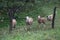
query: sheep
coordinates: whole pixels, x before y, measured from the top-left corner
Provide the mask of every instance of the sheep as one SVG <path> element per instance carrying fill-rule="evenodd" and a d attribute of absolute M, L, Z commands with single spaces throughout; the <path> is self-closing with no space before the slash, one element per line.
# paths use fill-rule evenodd
<path fill-rule="evenodd" d="M 16 19 L 12 19 L 12 27 L 15 28 L 17 21 L 16 23 Z"/>
<path fill-rule="evenodd" d="M 38 17 L 38 23 L 40 24 L 41 23 L 45 24 L 46 18 L 39 16 Z"/>
<path fill-rule="evenodd" d="M 50 21 L 51 22 L 50 25 L 52 24 L 53 16 L 53 14 L 51 14 L 47 16 L 47 21 Z"/>
<path fill-rule="evenodd" d="M 51 14 L 47 16 L 47 20 L 50 21 L 52 21 L 53 17 L 53 14 Z"/>
<path fill-rule="evenodd" d="M 39 14 L 38 18 L 38 22 L 39 24 L 43 23 L 45 25 L 46 19 L 45 17 L 41 17 Z M 45 26 L 44 26 L 44 27 L 45 27 Z"/>
<path fill-rule="evenodd" d="M 26 25 L 27 25 L 31 26 L 33 22 L 33 18 L 32 18 L 28 16 L 26 16 Z M 27 30 L 31 29 L 29 28 L 31 27 L 27 27 Z"/>

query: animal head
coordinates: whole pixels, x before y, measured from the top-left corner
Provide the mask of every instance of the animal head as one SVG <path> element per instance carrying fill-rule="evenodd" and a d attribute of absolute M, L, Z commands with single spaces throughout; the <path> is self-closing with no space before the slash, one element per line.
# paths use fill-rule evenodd
<path fill-rule="evenodd" d="M 39 18 L 41 18 L 40 14 L 38 17 Z"/>
<path fill-rule="evenodd" d="M 29 19 L 28 15 L 27 17 L 26 15 L 26 19 Z"/>

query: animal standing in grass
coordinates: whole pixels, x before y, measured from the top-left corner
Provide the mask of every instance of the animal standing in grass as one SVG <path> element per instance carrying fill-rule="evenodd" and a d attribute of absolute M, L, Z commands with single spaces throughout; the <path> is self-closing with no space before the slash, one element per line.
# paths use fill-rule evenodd
<path fill-rule="evenodd" d="M 29 30 L 31 25 L 32 25 L 33 21 L 33 18 L 32 18 L 28 16 L 26 16 L 26 21 L 27 29 L 25 30 Z"/>
<path fill-rule="evenodd" d="M 46 18 L 44 17 L 38 16 L 38 20 L 39 26 L 42 22 L 44 24 L 44 28 L 45 26 Z"/>
<path fill-rule="evenodd" d="M 16 23 L 16 19 L 12 19 L 12 27 L 15 28 L 17 21 Z"/>
<path fill-rule="evenodd" d="M 51 14 L 47 16 L 47 20 L 50 21 L 51 24 L 50 25 L 52 24 L 53 16 L 53 14 Z"/>
<path fill-rule="evenodd" d="M 47 16 L 47 20 L 50 21 L 52 21 L 53 17 L 53 14 L 51 14 Z"/>

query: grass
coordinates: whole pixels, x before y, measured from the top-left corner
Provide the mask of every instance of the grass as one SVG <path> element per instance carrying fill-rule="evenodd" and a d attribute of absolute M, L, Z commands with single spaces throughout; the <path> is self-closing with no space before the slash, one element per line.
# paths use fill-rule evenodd
<path fill-rule="evenodd" d="M 37 21 L 34 21 L 33 25 L 30 27 L 32 27 L 29 32 L 28 32 L 24 30 L 24 27 L 26 27 L 26 25 L 18 25 L 20 24 L 19 21 L 16 27 L 12 32 L 13 33 L 9 34 L 8 30 L 9 32 L 9 27 L 5 27 L 5 26 L 1 28 L 0 29 L 0 40 L 60 40 L 60 23 L 59 25 L 60 21 L 60 18 L 59 20 L 60 16 L 60 9 L 58 9 L 57 12 L 58 12 L 56 16 L 55 24 L 55 28 L 53 30 L 51 27 L 51 22 L 48 22 L 47 20 L 46 25 L 46 29 L 45 30 L 41 29 L 43 28 L 41 24 L 40 27 L 42 28 L 38 28 L 37 25 L 38 25 Z M 47 10 L 49 10 L 48 8 Z M 1 25 L 0 24 L 0 26 L 1 26 Z"/>

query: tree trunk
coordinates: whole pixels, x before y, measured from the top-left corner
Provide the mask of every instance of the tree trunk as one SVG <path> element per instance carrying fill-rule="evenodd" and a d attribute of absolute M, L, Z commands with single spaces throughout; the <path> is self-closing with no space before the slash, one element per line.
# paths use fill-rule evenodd
<path fill-rule="evenodd" d="M 13 10 L 11 9 L 9 9 L 9 14 L 8 12 L 10 23 L 9 32 L 13 31 L 12 30 L 12 22 L 13 14 Z"/>

